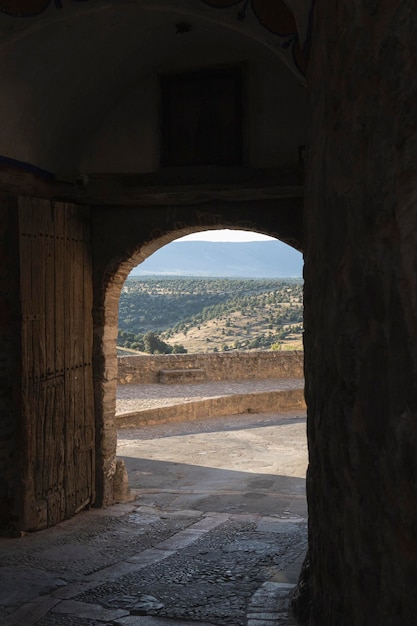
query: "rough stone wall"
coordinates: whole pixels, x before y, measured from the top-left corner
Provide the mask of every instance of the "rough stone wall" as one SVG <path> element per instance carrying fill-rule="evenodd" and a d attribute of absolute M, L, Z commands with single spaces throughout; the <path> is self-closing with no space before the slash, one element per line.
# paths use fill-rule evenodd
<path fill-rule="evenodd" d="M 278 378 L 303 378 L 303 352 L 299 351 L 279 352 L 256 351 L 250 352 L 171 355 L 128 356 L 118 358 L 118 381 L 122 384 L 151 384 L 159 382 L 159 371 L 164 370 L 185 370 L 194 369 L 203 370 L 204 382 L 211 382 L 229 380 L 246 380 Z"/>
<path fill-rule="evenodd" d="M 376 0 L 319 0 L 316 4 L 309 75 L 312 120 L 306 194 L 305 319 L 306 392 L 310 459 L 308 478 L 310 565 L 307 588 L 311 595 L 302 597 L 305 607 L 311 601 L 310 624 L 317 626 L 389 626 L 416 622 L 417 534 L 417 191 L 417 26 L 414 0 L 398 3 Z"/>
<path fill-rule="evenodd" d="M 94 397 L 96 436 L 96 506 L 109 506 L 114 502 L 115 498 L 113 483 L 116 478 L 116 457 L 117 435 L 115 420 L 116 404 L 117 364 L 116 349 L 118 310 L 118 300 L 123 281 L 115 277 L 105 289 L 104 285 L 100 282 L 95 281 L 94 292 L 95 304 L 93 308 L 93 349 Z"/>
<path fill-rule="evenodd" d="M 15 425 L 16 421 L 14 384 L 17 365 L 16 335 L 17 329 L 12 320 L 17 320 L 16 309 L 18 300 L 17 293 L 17 259 L 13 259 L 13 244 L 17 232 L 15 227 L 14 220 L 15 209 L 12 198 L 1 194 L 0 199 L 0 477 L 0 525 L 9 521 L 16 489 L 15 481 L 16 453 L 16 440 Z"/>

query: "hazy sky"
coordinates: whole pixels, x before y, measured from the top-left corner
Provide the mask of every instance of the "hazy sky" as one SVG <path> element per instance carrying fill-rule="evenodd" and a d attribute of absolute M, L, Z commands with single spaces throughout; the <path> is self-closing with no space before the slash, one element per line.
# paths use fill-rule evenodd
<path fill-rule="evenodd" d="M 264 240 L 274 240 L 274 238 L 269 236 L 253 232 L 238 230 L 232 230 L 226 229 L 224 230 L 216 230 L 204 231 L 185 236 L 178 239 L 175 241 L 187 241 L 196 240 L 230 242 L 259 241 Z"/>

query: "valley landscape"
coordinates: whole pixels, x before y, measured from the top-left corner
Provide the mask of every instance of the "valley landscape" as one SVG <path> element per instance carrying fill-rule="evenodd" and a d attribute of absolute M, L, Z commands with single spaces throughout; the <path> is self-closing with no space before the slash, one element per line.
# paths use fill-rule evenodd
<path fill-rule="evenodd" d="M 302 349 L 303 302 L 302 257 L 299 252 L 277 240 L 264 241 L 193 241 L 177 240 L 159 249 L 131 272 L 123 287 L 119 304 L 119 323 L 118 346 L 119 354 L 146 353 L 202 353 L 235 350 L 265 350 Z"/>
<path fill-rule="evenodd" d="M 119 329 L 118 342 L 119 354 L 132 354 L 131 350 L 138 352 L 158 353 L 181 352 L 212 352 L 234 350 L 302 349 L 302 319 L 303 311 L 302 296 L 303 284 L 301 279 L 235 279 L 231 278 L 151 277 L 143 278 L 131 277 L 126 281 L 121 294 L 119 308 Z"/>

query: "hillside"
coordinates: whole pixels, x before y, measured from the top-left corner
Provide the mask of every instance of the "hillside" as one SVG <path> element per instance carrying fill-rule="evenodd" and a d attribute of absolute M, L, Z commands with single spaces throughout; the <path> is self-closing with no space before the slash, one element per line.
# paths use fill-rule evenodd
<path fill-rule="evenodd" d="M 119 330 L 118 345 L 125 348 L 156 352 L 176 351 L 201 352 L 240 349 L 281 349 L 287 347 L 299 350 L 302 346 L 302 281 L 298 279 L 241 279 L 172 277 L 139 279 L 132 277 L 126 281 L 122 291 L 119 307 Z"/>
<path fill-rule="evenodd" d="M 181 242 L 174 242 L 160 249 L 133 270 L 131 276 L 159 275 L 228 277 L 267 278 L 277 278 L 296 277 L 301 278 L 303 262 L 301 253 L 275 239 L 274 241 L 230 242 L 191 241 Z"/>

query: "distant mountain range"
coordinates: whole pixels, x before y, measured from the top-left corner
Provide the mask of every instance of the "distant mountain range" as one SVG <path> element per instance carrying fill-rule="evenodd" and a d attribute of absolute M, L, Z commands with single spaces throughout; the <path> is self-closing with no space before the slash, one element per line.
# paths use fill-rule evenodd
<path fill-rule="evenodd" d="M 131 272 L 131 276 L 167 275 L 184 276 L 199 276 L 257 278 L 300 278 L 302 274 L 303 261 L 301 253 L 277 240 L 247 242 L 226 242 L 194 241 L 174 242 L 163 247 L 153 254 Z"/>

